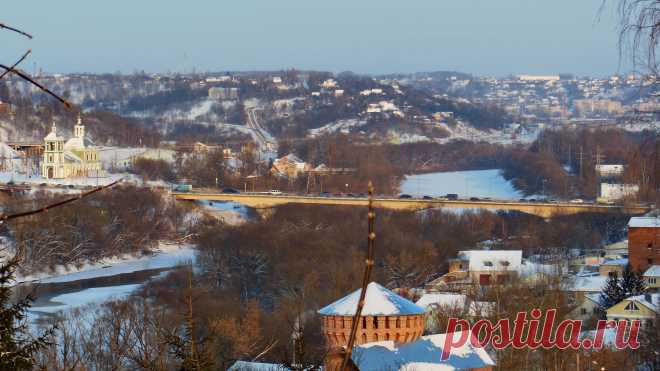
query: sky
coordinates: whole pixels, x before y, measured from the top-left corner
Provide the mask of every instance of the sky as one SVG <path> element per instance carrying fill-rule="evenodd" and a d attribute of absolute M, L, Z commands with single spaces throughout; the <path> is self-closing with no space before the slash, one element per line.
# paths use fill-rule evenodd
<path fill-rule="evenodd" d="M 26 50 L 31 48 L 34 52 L 22 67 L 31 72 L 36 68 L 51 73 L 89 72 L 93 73 L 163 72 L 274 70 L 293 68 L 377 74 L 448 70 L 493 76 L 528 73 L 533 74 L 573 73 L 582 76 L 602 76 L 626 71 L 620 67 L 617 45 L 616 15 L 612 8 L 599 13 L 602 0 L 329 0 L 187 0 L 114 0 L 110 1 L 70 0 L 63 1 L 25 0 L 3 7 L 0 22 L 20 28 L 35 35 L 31 41 L 9 32 L 0 32 L 0 63 L 11 64 Z"/>

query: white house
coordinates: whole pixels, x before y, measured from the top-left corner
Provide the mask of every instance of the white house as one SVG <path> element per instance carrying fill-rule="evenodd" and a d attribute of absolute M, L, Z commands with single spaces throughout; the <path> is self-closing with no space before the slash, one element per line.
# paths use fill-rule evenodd
<path fill-rule="evenodd" d="M 606 183 L 600 183 L 600 198 L 609 201 L 614 201 L 630 197 L 635 197 L 639 191 L 639 186 L 635 184 Z"/>

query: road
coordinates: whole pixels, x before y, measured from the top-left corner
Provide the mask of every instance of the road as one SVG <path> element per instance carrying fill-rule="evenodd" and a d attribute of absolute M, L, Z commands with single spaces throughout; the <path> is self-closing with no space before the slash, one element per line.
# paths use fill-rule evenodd
<path fill-rule="evenodd" d="M 260 124 L 256 114 L 258 108 L 254 107 L 246 108 L 247 118 L 247 125 L 255 134 L 255 139 L 257 143 L 263 159 L 267 161 L 277 156 L 277 142 Z"/>
<path fill-rule="evenodd" d="M 585 212 L 606 213 L 643 214 L 651 209 L 644 206 L 632 206 L 566 203 L 539 203 L 499 200 L 481 200 L 477 201 L 467 200 L 423 199 L 406 199 L 379 197 L 374 200 L 374 205 L 379 208 L 384 208 L 402 210 L 416 210 L 432 208 L 479 209 L 518 211 L 539 216 L 544 218 L 548 218 L 560 215 L 567 215 Z M 235 193 L 173 192 L 172 195 L 179 200 L 190 200 L 227 201 L 236 202 L 254 208 L 268 208 L 285 204 L 306 204 L 327 205 L 366 206 L 368 201 L 366 197 L 326 197 L 307 195 L 293 195 L 285 194 L 277 195 L 261 193 Z"/>

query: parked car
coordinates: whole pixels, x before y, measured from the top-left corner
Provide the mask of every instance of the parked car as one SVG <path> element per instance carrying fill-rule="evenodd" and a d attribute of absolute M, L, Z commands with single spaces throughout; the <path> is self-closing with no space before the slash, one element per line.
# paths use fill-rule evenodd
<path fill-rule="evenodd" d="M 230 187 L 227 187 L 222 189 L 222 193 L 233 194 L 239 194 L 240 192 L 240 191 L 234 188 Z"/>
<path fill-rule="evenodd" d="M 400 199 L 411 199 L 412 197 L 411 195 L 407 194 L 402 194 L 397 197 Z"/>
<path fill-rule="evenodd" d="M 269 194 L 274 195 L 280 195 L 283 193 L 279 190 L 271 190 L 270 189 Z"/>
<path fill-rule="evenodd" d="M 575 204 L 580 204 L 584 203 L 584 200 L 579 198 L 575 198 L 577 199 L 572 199 L 568 202 Z"/>
<path fill-rule="evenodd" d="M 481 200 L 477 197 L 470 197 L 470 199 L 468 200 L 473 201 L 479 201 Z"/>
<path fill-rule="evenodd" d="M 457 200 L 458 198 L 458 194 L 455 194 L 451 193 L 453 194 L 448 194 L 444 197 L 447 198 L 449 200 Z"/>
<path fill-rule="evenodd" d="M 318 195 L 321 197 L 329 197 L 332 195 L 328 192 L 322 192 Z"/>
<path fill-rule="evenodd" d="M 173 189 L 174 191 L 179 192 L 188 192 L 192 191 L 192 185 L 190 184 L 178 184 L 173 187 Z"/>
<path fill-rule="evenodd" d="M 423 198 L 425 200 L 432 200 L 433 198 L 433 197 L 426 195 L 424 195 Z"/>

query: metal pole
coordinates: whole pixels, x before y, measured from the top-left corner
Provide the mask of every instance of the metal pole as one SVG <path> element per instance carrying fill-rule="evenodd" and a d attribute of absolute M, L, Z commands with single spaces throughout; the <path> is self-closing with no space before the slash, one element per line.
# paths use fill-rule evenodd
<path fill-rule="evenodd" d="M 369 182 L 368 189 L 369 198 L 368 203 L 368 251 L 367 258 L 365 262 L 365 269 L 363 277 L 362 286 L 359 299 L 354 317 L 345 355 L 342 364 L 341 370 L 343 371 L 347 370 L 348 361 L 351 357 L 353 347 L 365 299 L 367 287 L 368 286 L 374 262 L 375 234 L 374 230 L 375 214 L 373 207 L 373 200 L 374 188 L 371 182 Z"/>

